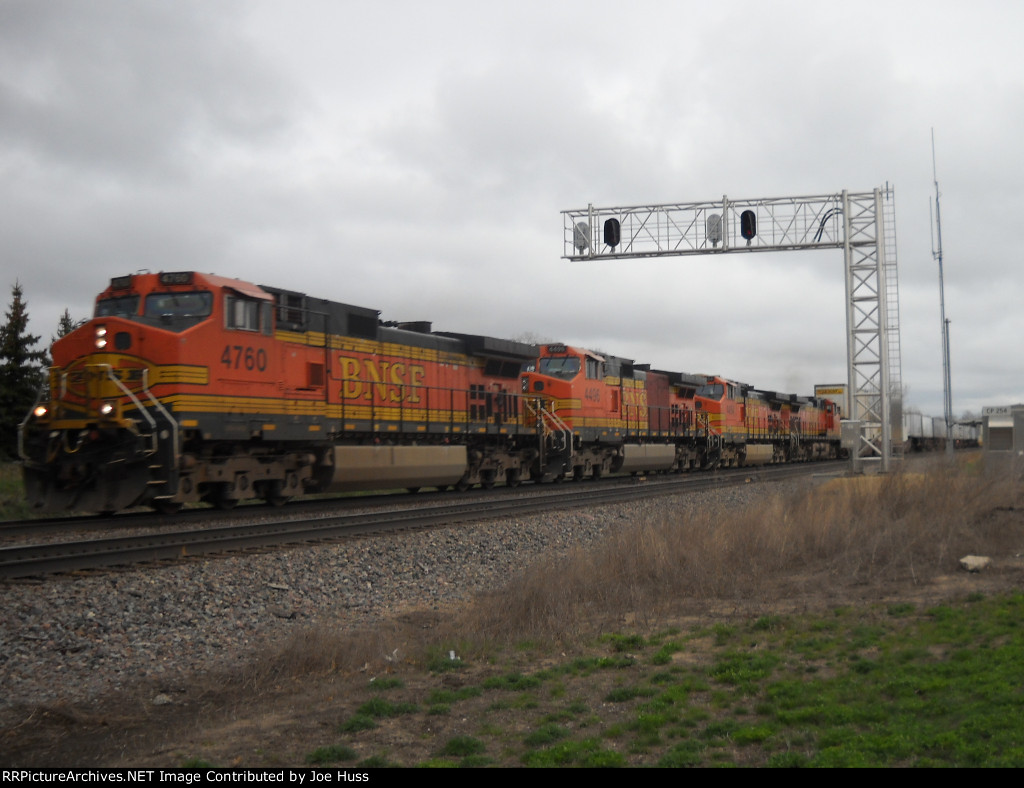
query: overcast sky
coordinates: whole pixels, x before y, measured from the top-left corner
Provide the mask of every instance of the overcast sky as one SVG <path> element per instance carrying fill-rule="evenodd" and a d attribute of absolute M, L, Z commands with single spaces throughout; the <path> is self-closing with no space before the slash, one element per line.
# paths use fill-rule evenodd
<path fill-rule="evenodd" d="M 0 236 L 5 310 L 15 279 L 24 286 L 33 332 L 49 339 L 64 308 L 83 318 L 111 277 L 140 270 L 201 270 L 378 309 L 386 320 L 433 320 L 434 329 L 571 342 L 672 370 L 722 374 L 763 388 L 809 394 L 814 384 L 845 381 L 846 357 L 842 254 L 829 252 L 574 263 L 563 259 L 561 211 L 586 207 L 862 192 L 891 185 L 896 199 L 903 377 L 908 405 L 942 415 L 942 370 L 938 275 L 932 252 L 929 209 L 934 200 L 931 129 L 935 128 L 955 413 L 1024 401 L 1024 280 L 1016 247 L 1024 204 L 1020 181 L 1024 159 L 1024 4 L 1016 0 L 957 2 L 613 2 L 428 2 L 305 0 L 0 0 Z"/>

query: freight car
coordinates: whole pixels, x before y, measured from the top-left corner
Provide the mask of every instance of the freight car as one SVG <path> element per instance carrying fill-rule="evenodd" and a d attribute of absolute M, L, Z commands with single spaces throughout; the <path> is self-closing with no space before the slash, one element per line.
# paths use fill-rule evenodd
<path fill-rule="evenodd" d="M 928 417 L 916 412 L 904 412 L 902 419 L 904 450 L 908 452 L 921 452 L 943 450 L 947 441 L 947 431 L 945 419 L 941 417 Z M 952 423 L 952 433 L 955 449 L 976 448 L 979 444 L 980 426 L 977 421 L 959 420 Z"/>
<path fill-rule="evenodd" d="M 19 439 L 27 497 L 36 508 L 111 512 L 144 504 L 165 512 L 202 500 L 228 509 L 244 498 L 261 498 L 276 505 L 306 493 L 363 489 L 488 486 L 620 472 L 677 470 L 835 456 L 839 446 L 838 408 L 827 400 L 779 395 L 721 379 L 654 370 L 627 360 L 554 344 L 543 347 L 485 336 L 432 332 L 429 323 L 384 324 L 375 310 L 321 299 L 298 292 L 194 272 L 117 276 L 97 298 L 94 318 L 53 344 L 48 385 L 20 428 Z"/>

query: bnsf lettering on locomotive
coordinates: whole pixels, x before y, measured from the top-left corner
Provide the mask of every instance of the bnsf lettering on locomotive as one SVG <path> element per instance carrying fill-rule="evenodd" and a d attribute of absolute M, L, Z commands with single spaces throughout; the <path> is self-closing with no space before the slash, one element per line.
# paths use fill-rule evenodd
<path fill-rule="evenodd" d="M 376 396 L 379 400 L 394 403 L 404 402 L 414 404 L 421 402 L 421 390 L 426 374 L 425 366 L 371 359 L 358 359 L 340 356 L 339 361 L 341 365 L 343 382 L 342 397 L 349 400 L 362 398 L 370 401 Z"/>
<path fill-rule="evenodd" d="M 107 371 L 85 370 L 76 370 L 68 373 L 67 379 L 69 384 L 77 385 L 109 379 Z M 109 374 L 123 382 L 137 382 L 143 379 L 143 368 L 138 367 L 112 369 Z"/>

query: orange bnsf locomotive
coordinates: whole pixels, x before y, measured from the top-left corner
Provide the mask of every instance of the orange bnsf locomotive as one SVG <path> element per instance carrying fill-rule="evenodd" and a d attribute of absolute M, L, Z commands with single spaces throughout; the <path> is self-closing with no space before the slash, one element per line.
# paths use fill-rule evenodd
<path fill-rule="evenodd" d="M 377 311 L 319 299 L 299 293 L 191 272 L 118 276 L 97 299 L 94 319 L 53 344 L 48 396 L 35 407 L 22 427 L 21 448 L 27 494 L 37 507 L 108 511 L 145 504 L 167 511 L 201 499 L 227 508 L 244 498 L 263 498 L 274 504 L 307 492 L 351 489 L 490 484 L 500 477 L 514 484 L 534 456 L 535 433 L 523 426 L 519 378 L 521 366 L 536 355 L 535 346 L 484 337 L 432 334 L 427 324 L 398 327 L 380 325 Z"/>
<path fill-rule="evenodd" d="M 840 453 L 840 411 L 834 401 L 757 391 L 750 386 L 715 377 L 651 370 L 649 366 L 560 344 L 543 345 L 536 367 L 523 374 L 523 392 L 542 401 L 529 411 L 544 419 L 549 439 L 539 447 L 541 462 L 555 454 L 543 469 L 547 479 L 569 471 L 576 480 L 589 475 L 597 478 L 607 472 L 675 471 L 838 457 Z"/>
<path fill-rule="evenodd" d="M 431 332 L 429 323 L 383 324 L 377 311 L 193 271 L 116 277 L 98 298 L 93 319 L 53 344 L 49 385 L 21 426 L 20 446 L 27 496 L 36 508 L 112 511 L 145 504 L 166 512 L 203 500 L 228 509 L 242 499 L 261 498 L 275 505 L 305 493 L 365 489 L 485 486 L 620 472 L 676 470 L 836 456 L 840 417 L 833 403 L 765 393 L 719 379 L 656 371 L 629 361 L 557 345 L 537 346 L 489 337 Z"/>

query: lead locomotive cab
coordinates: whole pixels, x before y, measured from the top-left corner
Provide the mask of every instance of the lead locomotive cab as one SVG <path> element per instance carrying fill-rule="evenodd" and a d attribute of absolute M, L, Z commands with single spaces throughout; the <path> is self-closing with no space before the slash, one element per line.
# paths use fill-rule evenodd
<path fill-rule="evenodd" d="M 21 428 L 21 452 L 28 496 L 36 508 L 113 511 L 144 504 L 166 511 L 201 500 L 227 508 L 244 499 L 261 498 L 275 504 L 297 495 L 331 489 L 490 485 L 502 477 L 515 484 L 534 457 L 535 430 L 524 426 L 518 391 L 518 369 L 538 354 L 535 346 L 492 338 L 431 332 L 429 323 L 381 324 L 378 311 L 206 274 L 184 272 L 117 276 L 98 298 L 94 319 L 54 344 L 49 385 Z"/>
<path fill-rule="evenodd" d="M 97 299 L 93 319 L 54 343 L 48 384 L 22 426 L 19 445 L 28 497 L 36 508 L 114 511 L 143 503 L 170 510 L 184 502 L 226 492 L 234 477 L 219 479 L 194 471 L 194 465 L 209 461 L 204 432 L 230 431 L 251 438 L 253 425 L 247 422 L 237 430 L 245 406 L 236 396 L 244 391 L 256 395 L 278 388 L 280 360 L 274 350 L 273 298 L 254 284 L 194 272 L 165 272 L 115 277 Z M 233 449 L 220 447 L 221 454 L 235 454 Z"/>

